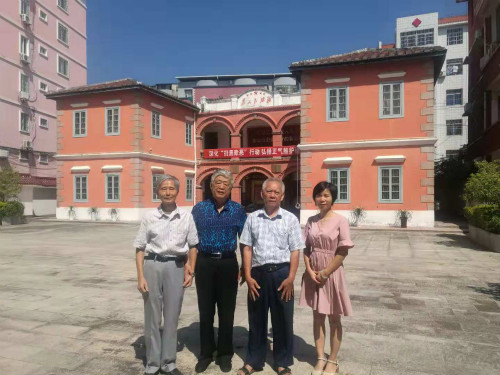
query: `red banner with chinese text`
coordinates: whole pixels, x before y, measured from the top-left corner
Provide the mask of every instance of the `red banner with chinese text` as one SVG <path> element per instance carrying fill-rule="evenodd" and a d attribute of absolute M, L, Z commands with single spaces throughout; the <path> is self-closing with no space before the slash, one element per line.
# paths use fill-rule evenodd
<path fill-rule="evenodd" d="M 251 158 L 274 157 L 291 156 L 296 153 L 296 146 L 281 146 L 277 147 L 261 147 L 239 148 L 211 149 L 204 149 L 204 158 L 209 159 L 217 159 L 244 158 Z"/>

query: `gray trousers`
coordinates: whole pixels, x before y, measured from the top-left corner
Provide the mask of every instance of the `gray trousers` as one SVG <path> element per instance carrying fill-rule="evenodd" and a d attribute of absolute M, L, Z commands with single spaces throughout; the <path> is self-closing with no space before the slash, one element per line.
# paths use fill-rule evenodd
<path fill-rule="evenodd" d="M 175 261 L 161 262 L 153 260 L 144 260 L 144 275 L 148 285 L 149 293 L 144 294 L 144 305 L 145 319 L 144 334 L 145 338 L 147 363 L 146 368 L 146 373 L 153 373 L 160 369 L 169 372 L 176 368 L 175 364 L 177 348 L 177 328 L 184 292 L 183 286 L 184 276 L 184 261 Z M 161 335 L 160 329 L 162 314 L 164 322 L 163 332 Z"/>

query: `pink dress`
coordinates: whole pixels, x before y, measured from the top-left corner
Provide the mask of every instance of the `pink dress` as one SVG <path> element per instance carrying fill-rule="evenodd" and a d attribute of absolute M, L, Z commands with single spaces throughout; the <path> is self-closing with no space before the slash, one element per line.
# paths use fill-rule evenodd
<path fill-rule="evenodd" d="M 348 219 L 338 214 L 335 214 L 321 223 L 319 215 L 310 217 L 305 228 L 305 234 L 306 246 L 305 253 L 309 255 L 311 267 L 314 271 L 319 271 L 325 268 L 333 259 L 339 246 L 351 248 L 355 245 L 350 239 Z M 343 265 L 330 275 L 323 287 L 318 287 L 307 272 L 303 275 L 301 292 L 299 305 L 304 306 L 308 306 L 322 314 L 331 315 L 342 315 L 347 316 L 352 315 L 352 309 L 350 299 L 348 294 Z"/>

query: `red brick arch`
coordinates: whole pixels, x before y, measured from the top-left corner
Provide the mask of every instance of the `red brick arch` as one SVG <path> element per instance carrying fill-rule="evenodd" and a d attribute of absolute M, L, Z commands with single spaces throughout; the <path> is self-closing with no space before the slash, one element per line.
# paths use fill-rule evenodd
<path fill-rule="evenodd" d="M 236 186 L 240 186 L 242 179 L 247 175 L 251 173 L 256 173 L 256 172 L 264 174 L 267 177 L 274 177 L 273 173 L 269 170 L 263 167 L 257 166 L 253 166 L 245 169 L 239 173 L 238 174 L 235 179 L 234 185 Z"/>
<path fill-rule="evenodd" d="M 201 134 L 205 127 L 206 127 L 214 123 L 218 123 L 222 124 L 227 127 L 231 135 L 235 130 L 234 126 L 231 121 L 224 117 L 220 116 L 211 116 L 202 120 L 197 125 L 196 130 L 196 134 L 197 136 L 201 136 Z"/>
<path fill-rule="evenodd" d="M 235 132 L 239 132 L 248 122 L 255 120 L 260 120 L 264 122 L 270 126 L 273 130 L 277 130 L 277 126 L 275 123 L 272 118 L 263 113 L 252 113 L 248 115 L 247 115 L 240 120 L 237 124 L 235 128 Z"/>
<path fill-rule="evenodd" d="M 201 186 L 201 184 L 204 180 L 206 178 L 213 173 L 218 169 L 220 169 L 220 167 L 212 167 L 205 170 L 201 173 L 197 175 L 196 181 L 196 185 L 199 186 Z"/>
<path fill-rule="evenodd" d="M 294 110 L 289 112 L 283 116 L 281 118 L 278 122 L 277 127 L 277 129 L 281 131 L 284 125 L 290 120 L 296 117 L 300 117 L 300 109 L 296 110 Z"/>

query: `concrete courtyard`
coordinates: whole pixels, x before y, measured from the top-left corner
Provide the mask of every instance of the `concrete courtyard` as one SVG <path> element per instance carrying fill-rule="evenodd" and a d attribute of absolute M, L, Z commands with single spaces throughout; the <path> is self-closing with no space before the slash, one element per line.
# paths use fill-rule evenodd
<path fill-rule="evenodd" d="M 355 245 L 344 264 L 355 316 L 344 319 L 344 338 L 339 358 L 341 374 L 500 374 L 500 254 L 483 251 L 460 232 L 353 230 L 352 235 Z M 136 288 L 136 275 L 132 242 L 139 225 L 130 224 L 55 222 L 36 220 L 29 224 L 12 227 L 0 227 L 0 374 L 142 374 L 144 350 L 142 332 L 143 313 L 142 300 Z M 198 352 L 198 317 L 195 287 L 186 290 L 180 321 L 178 366 L 186 374 L 193 374 Z M 311 310 L 295 306 L 295 326 L 296 342 L 294 374 L 309 374 L 316 357 L 313 343 Z M 234 371 L 242 365 L 247 339 L 246 285 L 240 288 L 235 319 L 235 338 L 236 354 L 233 360 Z M 305 267 L 301 263 L 296 281 L 296 299 L 299 293 L 301 276 Z M 219 374 L 219 368 L 212 363 L 206 374 Z M 268 364 L 261 374 L 275 374 Z"/>

